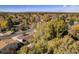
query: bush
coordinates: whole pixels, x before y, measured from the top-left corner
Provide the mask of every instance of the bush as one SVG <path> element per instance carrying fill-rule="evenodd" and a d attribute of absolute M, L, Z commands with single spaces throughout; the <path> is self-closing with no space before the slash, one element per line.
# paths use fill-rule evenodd
<path fill-rule="evenodd" d="M 67 29 L 66 25 L 68 25 L 63 21 L 65 20 L 54 20 L 52 21 L 54 28 L 55 33 L 56 31 L 56 37 L 61 37 L 61 35 L 65 32 L 63 31 L 67 31 Z"/>
<path fill-rule="evenodd" d="M 75 53 L 79 53 L 79 44 L 77 45 L 74 40 L 74 38 L 73 40 L 70 36 L 66 36 L 63 38 L 56 38 L 48 42 L 48 53 L 61 54 L 68 54 Z"/>
<path fill-rule="evenodd" d="M 79 38 L 79 24 L 75 25 L 74 25 L 70 28 L 69 33 L 70 35 L 77 38 L 78 40 Z"/>
<path fill-rule="evenodd" d="M 17 51 L 18 54 L 22 53 L 20 54 L 25 54 L 29 51 L 28 50 L 27 46 L 23 46 L 20 50 Z"/>

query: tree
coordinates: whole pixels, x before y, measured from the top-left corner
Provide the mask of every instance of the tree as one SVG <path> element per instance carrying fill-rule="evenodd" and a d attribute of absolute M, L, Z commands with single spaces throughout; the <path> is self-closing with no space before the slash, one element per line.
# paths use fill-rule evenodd
<path fill-rule="evenodd" d="M 10 31 L 13 26 L 13 23 L 11 19 L 12 19 L 12 16 L 8 16 L 8 20 L 7 18 L 8 24 L 8 28 Z"/>
<path fill-rule="evenodd" d="M 2 30 L 8 27 L 8 22 L 6 20 L 2 20 L 1 22 L 0 20 L 0 33 L 1 31 Z"/>
<path fill-rule="evenodd" d="M 52 20 L 52 25 L 54 28 L 54 32 L 55 30 L 56 37 L 61 37 L 65 30 L 66 32 L 67 30 L 66 24 L 67 25 L 64 21 L 65 20 Z"/>

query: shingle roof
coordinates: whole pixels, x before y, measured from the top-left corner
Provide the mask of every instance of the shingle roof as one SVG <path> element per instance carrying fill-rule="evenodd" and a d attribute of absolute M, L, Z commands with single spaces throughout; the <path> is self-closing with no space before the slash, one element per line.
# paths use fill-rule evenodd
<path fill-rule="evenodd" d="M 0 42 L 0 49 L 4 48 L 7 44 L 5 42 L 1 41 Z"/>
<path fill-rule="evenodd" d="M 17 42 L 16 41 L 11 39 L 7 39 L 5 40 L 1 40 L 0 43 L 0 49 L 1 49 L 8 45 L 9 44 Z"/>

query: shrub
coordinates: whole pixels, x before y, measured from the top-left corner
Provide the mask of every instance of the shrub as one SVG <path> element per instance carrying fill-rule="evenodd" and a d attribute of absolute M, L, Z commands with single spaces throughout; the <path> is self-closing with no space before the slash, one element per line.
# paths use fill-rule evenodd
<path fill-rule="evenodd" d="M 70 28 L 69 33 L 71 35 L 74 37 L 77 37 L 75 38 L 79 39 L 79 24 L 75 25 L 74 25 Z"/>

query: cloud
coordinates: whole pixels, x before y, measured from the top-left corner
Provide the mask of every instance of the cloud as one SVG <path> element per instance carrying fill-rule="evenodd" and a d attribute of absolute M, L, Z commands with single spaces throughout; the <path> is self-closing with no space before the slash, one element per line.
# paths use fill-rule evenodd
<path fill-rule="evenodd" d="M 79 12 L 79 5 L 70 5 L 68 6 L 67 6 L 63 8 L 62 9 L 60 12 Z"/>
<path fill-rule="evenodd" d="M 64 8 L 68 6 L 67 5 L 63 5 Z"/>

